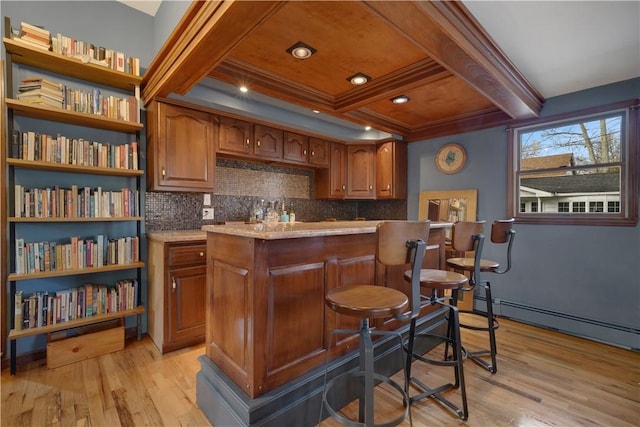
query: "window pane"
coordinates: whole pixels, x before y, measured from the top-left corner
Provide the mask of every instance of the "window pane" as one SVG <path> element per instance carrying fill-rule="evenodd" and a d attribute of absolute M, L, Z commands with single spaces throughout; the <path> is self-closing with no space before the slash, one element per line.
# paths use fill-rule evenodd
<path fill-rule="evenodd" d="M 615 163 L 621 161 L 621 136 L 623 115 L 587 120 L 571 124 L 564 124 L 542 129 L 528 130 L 520 133 L 520 147 L 521 171 L 536 169 L 565 168 L 576 166 Z"/>

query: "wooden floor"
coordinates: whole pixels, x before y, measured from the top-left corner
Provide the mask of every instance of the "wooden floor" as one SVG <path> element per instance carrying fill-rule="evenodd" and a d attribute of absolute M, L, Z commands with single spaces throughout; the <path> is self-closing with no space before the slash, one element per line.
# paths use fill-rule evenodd
<path fill-rule="evenodd" d="M 626 350 L 501 319 L 501 327 L 497 330 L 499 347 L 498 374 L 492 375 L 470 361 L 464 362 L 470 413 L 468 421 L 462 422 L 432 399 L 417 403 L 411 409 L 413 426 L 469 425 L 479 426 L 640 426 L 640 354 Z M 161 355 L 147 336 L 142 341 L 129 343 L 126 350 L 50 371 L 42 361 L 19 367 L 16 375 L 12 377 L 6 369 L 1 372 L 1 427 L 34 426 L 211 426 L 195 403 L 195 376 L 200 367 L 197 359 L 203 352 L 203 345 Z M 385 416 L 391 414 L 399 405 L 382 386 L 377 393 L 385 397 L 375 413 Z M 439 368 L 426 367 L 416 363 L 414 373 L 428 381 L 439 381 Z M 475 332 L 463 331 L 463 341 L 472 350 L 485 341 Z M 325 420 L 321 426 L 337 426 L 334 420 Z M 456 392 L 447 392 L 453 401 L 457 398 Z M 355 406 L 351 405 L 344 412 L 353 411 Z"/>

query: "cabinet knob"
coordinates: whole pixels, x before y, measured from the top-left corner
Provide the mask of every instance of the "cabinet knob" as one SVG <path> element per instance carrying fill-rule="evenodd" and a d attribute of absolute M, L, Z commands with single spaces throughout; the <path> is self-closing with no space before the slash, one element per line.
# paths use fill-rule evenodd
<path fill-rule="evenodd" d="M 165 168 L 162 168 L 162 173 L 161 171 L 162 177 L 165 177 L 166 173 L 166 172 Z"/>
<path fill-rule="evenodd" d="M 315 152 L 312 150 L 310 155 L 313 156 L 315 156 Z"/>
<path fill-rule="evenodd" d="M 370 185 L 369 188 L 371 191 L 373 189 L 372 185 Z"/>
<path fill-rule="evenodd" d="M 346 190 L 346 186 L 344 185 L 342 185 L 342 190 Z"/>
<path fill-rule="evenodd" d="M 172 292 L 176 292 L 175 291 L 177 287 L 177 285 L 175 279 L 176 278 L 172 278 Z"/>
<path fill-rule="evenodd" d="M 387 187 L 387 189 L 391 189 L 391 184 L 388 184 Z"/>
<path fill-rule="evenodd" d="M 307 156 L 305 155 L 307 155 L 307 150 L 303 150 L 303 155 Z"/>
<path fill-rule="evenodd" d="M 260 147 L 261 143 L 261 141 L 259 140 L 257 140 L 257 146 Z"/>
<path fill-rule="evenodd" d="M 248 137 L 246 140 L 246 145 L 250 145 L 250 141 Z"/>
<path fill-rule="evenodd" d="M 199 254 L 200 257 L 203 257 L 204 255 L 203 251 L 202 253 L 201 251 Z"/>

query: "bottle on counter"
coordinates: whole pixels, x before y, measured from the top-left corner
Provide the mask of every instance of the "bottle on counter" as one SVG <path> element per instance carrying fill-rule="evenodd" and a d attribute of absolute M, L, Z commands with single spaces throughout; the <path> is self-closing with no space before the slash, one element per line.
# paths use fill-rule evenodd
<path fill-rule="evenodd" d="M 296 216 L 293 204 L 290 204 L 289 209 L 289 221 L 290 223 L 294 223 L 296 219 Z"/>
<path fill-rule="evenodd" d="M 288 213 L 286 209 L 284 200 L 283 200 L 281 205 L 280 216 L 280 222 L 289 222 L 289 217 Z"/>

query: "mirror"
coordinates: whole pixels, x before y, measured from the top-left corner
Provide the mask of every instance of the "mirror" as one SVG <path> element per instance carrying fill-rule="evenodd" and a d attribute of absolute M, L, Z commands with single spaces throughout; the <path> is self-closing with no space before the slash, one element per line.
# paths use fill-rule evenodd
<path fill-rule="evenodd" d="M 422 191 L 420 195 L 419 216 L 419 220 L 425 220 L 450 222 L 463 221 L 467 220 L 476 221 L 477 197 L 477 189 L 468 189 L 465 190 Z"/>

